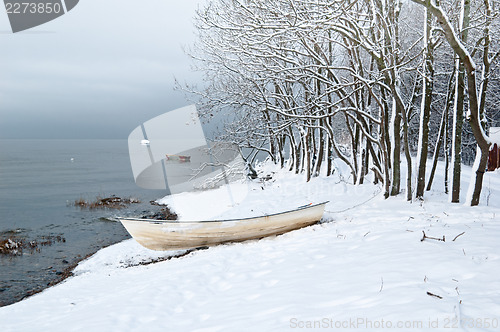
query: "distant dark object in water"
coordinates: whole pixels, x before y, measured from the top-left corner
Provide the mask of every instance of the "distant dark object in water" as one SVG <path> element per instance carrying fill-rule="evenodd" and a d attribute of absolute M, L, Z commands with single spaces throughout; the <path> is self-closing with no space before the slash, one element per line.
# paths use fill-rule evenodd
<path fill-rule="evenodd" d="M 178 220 L 178 215 L 174 212 L 167 206 L 164 207 L 166 208 L 163 208 L 159 211 L 158 212 L 142 216 L 141 218 L 145 219 L 164 220 Z"/>
<path fill-rule="evenodd" d="M 93 209 L 103 208 L 118 209 L 124 208 L 131 204 L 140 203 L 142 202 L 136 198 L 121 198 L 113 195 L 113 196 L 105 198 L 101 198 L 99 195 L 94 201 L 88 201 L 82 198 L 75 200 L 74 205 L 84 209 L 84 208 Z"/>
<path fill-rule="evenodd" d="M 167 153 L 166 158 L 166 160 L 172 162 L 187 163 L 191 162 L 190 161 L 191 156 L 173 155 L 168 155 Z"/>

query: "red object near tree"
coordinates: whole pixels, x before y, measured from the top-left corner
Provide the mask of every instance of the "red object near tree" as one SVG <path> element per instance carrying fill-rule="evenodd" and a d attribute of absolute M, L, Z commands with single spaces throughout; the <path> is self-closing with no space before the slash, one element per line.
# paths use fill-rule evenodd
<path fill-rule="evenodd" d="M 488 171 L 493 171 L 498 168 L 500 168 L 500 147 L 495 143 L 491 149 L 490 148 L 488 163 Z"/>
<path fill-rule="evenodd" d="M 488 161 L 488 165 L 487 170 L 489 171 L 493 171 L 499 168 L 500 168 L 500 127 L 491 127 L 489 136 L 493 143 L 492 147 L 490 149 Z"/>

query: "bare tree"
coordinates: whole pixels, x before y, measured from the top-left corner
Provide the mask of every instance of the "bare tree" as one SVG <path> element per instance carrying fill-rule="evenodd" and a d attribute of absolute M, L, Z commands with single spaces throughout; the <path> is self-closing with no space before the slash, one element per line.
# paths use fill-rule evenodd
<path fill-rule="evenodd" d="M 489 149 L 491 142 L 485 133 L 481 125 L 480 114 L 480 98 L 477 91 L 476 69 L 476 65 L 472 57 L 463 42 L 466 37 L 459 38 L 456 32 L 451 25 L 447 16 L 440 6 L 435 1 L 429 0 L 411 0 L 414 2 L 424 6 L 437 18 L 438 22 L 442 28 L 446 39 L 464 66 L 467 76 L 469 108 L 469 122 L 478 146 L 478 151 L 475 164 L 473 169 L 475 172 L 470 198 L 468 200 L 471 205 L 478 205 L 482 186 L 484 171 L 486 167 Z M 462 4 L 463 16 L 463 22 L 462 27 L 468 27 L 468 18 L 470 7 L 468 0 L 463 0 Z M 489 6 L 488 1 L 486 1 L 488 10 Z M 456 91 L 458 96 L 459 90 Z"/>
<path fill-rule="evenodd" d="M 479 151 L 472 196 L 478 199 L 484 159 L 489 145 L 484 120 L 491 116 L 487 106 L 492 102 L 486 93 L 497 56 L 492 56 L 490 35 L 494 17 L 489 0 L 484 0 L 479 9 L 470 14 L 470 0 L 462 0 L 461 30 L 456 31 L 438 2 L 431 0 L 318 0 L 211 0 L 197 13 L 196 24 L 199 36 L 197 46 L 191 52 L 199 69 L 205 72 L 203 88 L 187 87 L 190 91 L 200 96 L 205 120 L 217 116 L 223 127 L 219 137 L 235 142 L 240 146 L 266 152 L 273 161 L 297 173 L 305 173 L 306 181 L 326 170 L 327 176 L 334 172 L 333 159 L 341 159 L 350 170 L 352 183 L 362 184 L 371 173 L 373 182 L 382 182 L 386 197 L 401 193 L 401 153 L 407 165 L 406 198 L 412 200 L 412 152 L 417 154 L 416 198 L 424 194 L 429 141 L 435 140 L 433 168 L 428 185 L 430 189 L 441 147 L 448 153 L 448 114 L 453 97 L 455 101 L 454 161 L 460 164 L 461 138 L 461 105 L 468 101 L 468 118 Z M 457 57 L 456 78 L 450 76 L 451 69 L 442 70 L 444 59 L 434 59 L 434 52 L 449 45 Z M 466 41 L 469 33 L 477 40 L 475 51 L 469 52 Z M 474 59 L 481 55 L 482 75 L 478 80 Z M 459 64 L 463 64 L 466 81 L 460 78 Z M 424 25 L 418 18 L 422 12 L 425 7 Z M 456 195 L 458 186 L 454 185 L 450 195 Z M 459 164 L 452 173 L 459 176 Z M 440 43 L 440 33 L 448 43 Z M 449 89 L 450 84 L 456 84 L 456 89 Z M 474 25 L 468 24 L 472 16 Z M 437 108 L 443 112 L 432 112 Z"/>
<path fill-rule="evenodd" d="M 416 185 L 416 198 L 422 198 L 424 194 L 426 169 L 428 155 L 429 135 L 429 123 L 431 110 L 434 78 L 434 64 L 433 55 L 434 49 L 437 44 L 437 42 L 432 39 L 433 19 L 432 15 L 428 9 L 425 10 L 424 31 L 424 47 L 425 47 L 422 72 L 423 77 L 422 90 L 421 112 L 420 117 L 419 135 L 417 155 L 417 167 L 418 171 Z M 444 124 L 442 124 L 440 132 L 444 129 Z M 440 151 L 437 147 L 435 151 Z"/>

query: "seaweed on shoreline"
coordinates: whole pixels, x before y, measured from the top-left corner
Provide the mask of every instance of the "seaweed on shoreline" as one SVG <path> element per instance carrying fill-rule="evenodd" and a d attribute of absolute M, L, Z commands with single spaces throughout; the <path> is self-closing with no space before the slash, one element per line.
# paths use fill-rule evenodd
<path fill-rule="evenodd" d="M 15 256 L 22 255 L 24 250 L 29 249 L 31 253 L 41 251 L 41 247 L 46 246 L 50 246 L 56 243 L 60 242 L 65 243 L 66 239 L 60 235 L 50 235 L 46 236 L 41 236 L 37 239 L 29 241 L 25 238 L 17 236 L 5 238 L 0 238 L 0 255 L 6 255 Z"/>
<path fill-rule="evenodd" d="M 91 201 L 87 200 L 83 198 L 80 198 L 75 201 L 73 205 L 81 208 L 82 209 L 102 209 L 106 208 L 113 209 L 119 209 L 126 208 L 128 205 L 133 204 L 141 203 L 140 199 L 130 197 L 126 198 L 122 198 L 112 195 L 113 196 L 103 198 L 98 195 L 95 200 Z"/>

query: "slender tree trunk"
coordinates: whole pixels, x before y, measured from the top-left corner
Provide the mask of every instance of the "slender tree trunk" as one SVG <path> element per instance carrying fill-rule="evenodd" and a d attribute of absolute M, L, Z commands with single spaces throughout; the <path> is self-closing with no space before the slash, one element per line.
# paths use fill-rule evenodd
<path fill-rule="evenodd" d="M 397 106 L 396 105 L 396 101 L 393 97 L 392 115 L 391 122 L 392 135 L 393 141 L 391 142 L 392 152 L 391 150 L 392 172 L 392 177 L 391 196 L 395 196 L 399 194 L 400 190 L 400 186 L 401 176 L 400 172 L 401 144 L 401 115 Z"/>
<path fill-rule="evenodd" d="M 316 165 L 315 169 L 314 174 L 315 177 L 320 175 L 322 164 L 324 157 L 325 146 L 324 133 L 322 129 L 319 129 L 319 138 L 318 147 L 319 145 L 318 151 Z"/>
<path fill-rule="evenodd" d="M 429 179 L 426 190 L 430 192 L 432 185 L 439 157 L 439 152 L 442 144 L 444 146 L 445 160 L 445 191 L 447 194 L 447 175 L 448 159 L 447 138 L 448 140 L 447 131 L 448 113 L 451 106 L 451 102 L 453 98 L 453 90 L 452 86 L 453 78 L 453 73 L 449 79 L 448 88 L 447 98 L 443 112 L 441 120 L 439 133 L 436 141 L 433 158 L 433 163 Z"/>
<path fill-rule="evenodd" d="M 306 132 L 307 132 L 304 138 L 305 161 L 306 175 L 306 182 L 309 182 L 311 178 L 311 129 L 307 127 Z"/>
<path fill-rule="evenodd" d="M 444 181 L 444 190 L 445 194 L 449 194 L 449 173 L 450 155 L 449 134 L 449 113 L 447 112 L 446 111 L 444 124 L 445 124 L 443 143 L 444 156 L 445 160 Z"/>
<path fill-rule="evenodd" d="M 426 189 L 426 191 L 430 191 L 431 190 L 434 177 L 439 157 L 439 150 L 440 150 L 443 139 L 445 127 L 445 123 L 444 122 L 445 118 L 445 114 L 443 113 L 440 125 L 440 127 L 434 150 L 433 158 L 433 162 Z"/>
<path fill-rule="evenodd" d="M 456 62 L 456 86 L 454 112 L 453 125 L 452 156 L 452 166 L 451 170 L 452 184 L 450 195 L 450 201 L 457 204 L 460 200 L 461 161 L 462 139 L 464 105 L 465 81 L 465 69 L 462 61 L 459 56 Z M 461 8 L 460 37 L 461 42 L 465 44 L 467 40 L 470 20 L 470 0 L 462 0 Z"/>
<path fill-rule="evenodd" d="M 453 98 L 448 100 L 448 107 L 444 115 L 445 119 L 444 120 L 445 129 L 444 127 L 443 149 L 445 161 L 444 180 L 444 190 L 445 194 L 449 194 L 449 171 L 450 157 L 450 153 L 449 122 L 449 109 L 452 106 Z M 452 82 L 455 75 L 453 72 L 450 78 L 450 83 Z M 452 92 L 453 90 L 453 97 L 455 91 L 449 84 L 449 91 Z"/>
<path fill-rule="evenodd" d="M 389 198 L 390 194 L 391 183 L 390 164 L 390 155 L 389 151 L 387 144 L 389 141 L 385 138 L 388 138 L 387 131 L 389 127 L 387 122 L 386 122 L 388 118 L 386 114 L 387 110 L 385 103 L 380 108 L 380 118 L 382 122 L 380 126 L 380 135 L 383 139 L 380 140 L 381 159 L 383 163 L 384 185 L 384 198 Z"/>
<path fill-rule="evenodd" d="M 485 122 L 486 120 L 484 115 L 486 102 L 485 104 L 489 80 L 490 68 L 489 49 L 491 41 L 489 27 L 490 29 L 492 14 L 492 9 L 490 6 L 489 0 L 483 0 L 486 10 L 487 23 L 486 24 L 483 31 L 484 42 L 483 47 L 483 57 L 482 82 L 480 88 L 479 99 L 477 102 L 478 111 L 477 118 L 472 113 L 469 121 L 474 132 L 475 136 L 479 135 L 482 136 L 485 129 Z M 476 157 L 473 168 L 475 175 L 473 173 L 470 181 L 466 203 L 475 206 L 479 204 L 480 196 L 484 175 L 487 165 L 489 154 L 490 142 L 483 142 L 480 139 L 476 138 L 478 143 L 476 149 Z"/>
<path fill-rule="evenodd" d="M 362 152 L 362 166 L 361 170 L 359 183 L 362 184 L 364 183 L 364 179 L 367 174 L 368 174 L 369 160 L 370 153 L 369 152 L 371 145 L 370 141 L 366 138 L 365 146 Z"/>
<path fill-rule="evenodd" d="M 429 122 L 431 110 L 434 74 L 433 61 L 433 47 L 431 39 L 432 19 L 432 15 L 429 10 L 425 9 L 424 42 L 426 45 L 426 52 L 424 53 L 423 78 L 422 89 L 423 87 L 420 121 L 418 151 L 417 157 L 418 169 L 416 189 L 416 198 L 423 198 L 425 185 L 426 166 L 428 154 Z"/>
<path fill-rule="evenodd" d="M 284 150 L 285 143 L 285 139 L 284 135 L 280 134 L 279 136 L 278 134 L 278 153 L 280 161 L 280 168 L 282 168 L 282 170 L 285 166 L 285 159 L 283 154 Z"/>
<path fill-rule="evenodd" d="M 292 172 L 294 169 L 296 157 L 295 154 L 295 143 L 293 138 L 290 133 L 291 131 L 288 127 L 286 136 L 289 138 L 289 152 L 290 156 L 288 161 L 288 165 L 289 165 L 288 171 Z"/>
<path fill-rule="evenodd" d="M 452 144 L 451 165 L 450 174 L 451 182 L 450 201 L 454 203 L 458 203 L 460 199 L 461 160 L 461 153 L 463 120 L 464 102 L 464 85 L 465 87 L 464 69 L 463 64 L 457 59 L 457 67 L 455 95 L 455 102 L 453 112 L 453 121 Z"/>
<path fill-rule="evenodd" d="M 411 201 L 412 199 L 412 161 L 410 152 L 409 148 L 408 131 L 408 120 L 406 116 L 406 110 L 402 109 L 403 118 L 404 138 L 403 136 L 404 142 L 404 147 L 405 155 L 407 163 L 407 185 L 406 187 L 407 201 Z"/>
<path fill-rule="evenodd" d="M 411 202 L 412 196 L 412 185 L 411 181 L 412 177 L 412 162 L 410 153 L 409 149 L 408 132 L 408 121 L 406 113 L 399 89 L 397 86 L 393 86 L 393 94 L 395 98 L 394 102 L 396 103 L 397 112 L 401 114 L 403 126 L 403 138 L 404 148 L 407 165 L 407 185 L 406 190 L 407 196 L 407 200 Z"/>
<path fill-rule="evenodd" d="M 388 158 L 386 162 L 388 163 L 390 169 L 392 170 L 392 161 L 391 157 L 392 151 L 392 145 L 390 132 L 391 130 L 391 122 L 389 116 L 390 112 L 390 108 L 388 104 L 386 96 L 385 89 L 381 89 L 381 93 L 383 104 L 384 109 L 382 110 L 382 114 L 381 119 L 383 119 L 383 130 L 382 134 L 385 141 L 385 146 L 388 152 L 389 152 L 387 158 Z M 391 177 L 392 179 L 392 174 Z"/>
<path fill-rule="evenodd" d="M 297 145 L 296 143 L 295 162 L 295 173 L 298 174 L 300 173 L 303 162 L 303 151 L 302 144 L 303 146 L 303 141 L 302 137 L 300 137 L 298 143 Z"/>
<path fill-rule="evenodd" d="M 334 158 L 333 154 L 333 150 L 332 146 L 331 139 L 328 135 L 326 141 L 327 147 L 326 151 L 327 165 L 327 176 L 331 176 L 333 173 L 333 158 Z"/>

